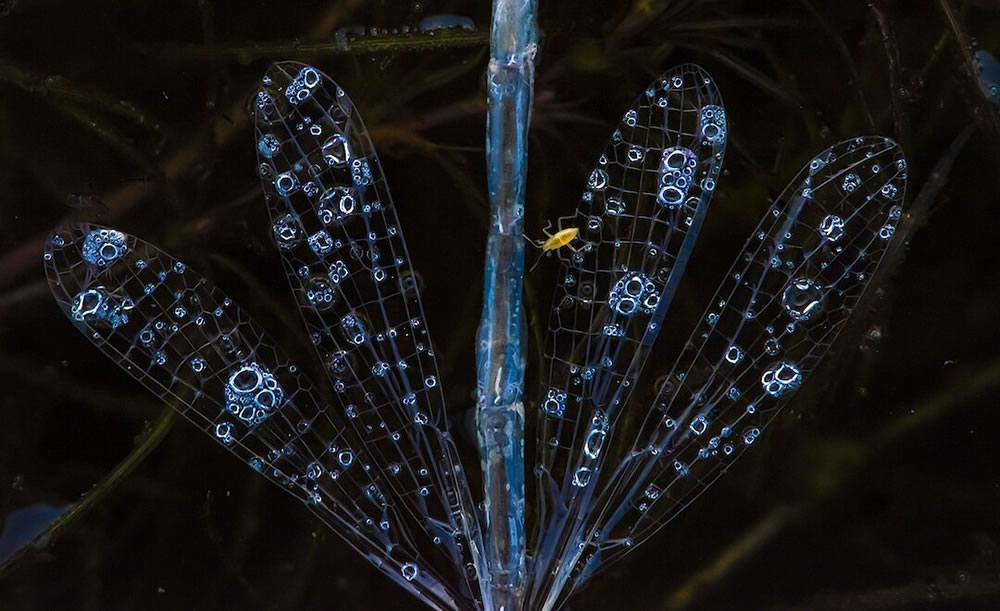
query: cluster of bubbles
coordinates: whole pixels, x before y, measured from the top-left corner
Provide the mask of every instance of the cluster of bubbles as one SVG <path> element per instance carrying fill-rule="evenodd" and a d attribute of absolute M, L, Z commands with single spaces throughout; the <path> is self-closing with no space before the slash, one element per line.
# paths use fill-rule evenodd
<path fill-rule="evenodd" d="M 89 231 L 84 240 L 81 255 L 86 262 L 101 267 L 109 266 L 126 254 L 128 250 L 125 234 L 115 230 L 101 228 Z"/>
<path fill-rule="evenodd" d="M 321 81 L 321 76 L 318 70 L 310 66 L 307 66 L 302 68 L 296 76 L 285 89 L 285 96 L 291 104 L 296 105 L 303 102 L 311 97 L 313 90 Z"/>
<path fill-rule="evenodd" d="M 300 240 L 302 231 L 297 217 L 291 214 L 286 214 L 273 223 L 272 230 L 276 243 L 280 249 L 289 249 L 294 247 Z"/>
<path fill-rule="evenodd" d="M 73 319 L 82 322 L 91 323 L 99 321 L 105 323 L 113 330 L 129 322 L 129 311 L 135 307 L 132 298 L 116 296 L 101 285 L 77 293 L 73 299 L 70 312 Z"/>
<path fill-rule="evenodd" d="M 348 277 L 349 271 L 344 261 L 340 260 L 335 260 L 330 265 L 328 276 L 331 282 L 335 284 L 339 284 Z"/>
<path fill-rule="evenodd" d="M 659 302 L 659 295 L 654 282 L 641 272 L 629 272 L 618 280 L 612 288 L 608 300 L 609 306 L 616 312 L 622 315 L 628 316 L 640 311 L 647 314 L 654 313 Z"/>
<path fill-rule="evenodd" d="M 390 28 L 381 28 L 377 26 L 366 27 L 360 24 L 354 24 L 341 27 L 335 31 L 334 38 L 340 44 L 345 46 L 350 42 L 366 36 L 377 37 L 381 36 L 418 33 L 426 33 L 430 34 L 447 30 L 455 30 L 474 31 L 476 28 L 474 20 L 470 17 L 451 14 L 437 14 L 422 18 L 416 26 L 406 25 Z"/>
<path fill-rule="evenodd" d="M 330 253 L 335 247 L 335 243 L 327 231 L 321 230 L 311 235 L 307 239 L 307 243 L 310 249 L 317 255 L 321 257 Z"/>
<path fill-rule="evenodd" d="M 318 203 L 318 215 L 321 223 L 328 225 L 340 221 L 355 212 L 357 201 L 356 191 L 353 187 L 337 186 L 324 191 L 320 196 Z"/>
<path fill-rule="evenodd" d="M 831 214 L 825 216 L 822 220 L 818 228 L 821 235 L 828 240 L 832 242 L 836 242 L 843 236 L 845 227 L 845 222 L 840 216 Z"/>
<path fill-rule="evenodd" d="M 281 406 L 285 398 L 285 392 L 271 372 L 256 362 L 246 362 L 235 367 L 230 373 L 225 389 L 225 400 L 226 410 L 234 415 L 249 426 L 255 426 L 268 418 L 272 412 Z"/>
<path fill-rule="evenodd" d="M 660 205 L 671 207 L 677 207 L 685 200 L 692 184 L 697 163 L 697 157 L 694 152 L 684 146 L 673 146 L 665 149 L 662 153 L 659 171 L 659 190 L 657 196 L 657 200 Z"/>
<path fill-rule="evenodd" d="M 710 143 L 717 143 L 722 141 L 726 138 L 727 132 L 727 125 L 725 111 L 721 106 L 715 105 L 704 105 L 699 112 L 699 127 L 702 137 Z"/>
<path fill-rule="evenodd" d="M 358 315 L 345 315 L 340 322 L 341 328 L 345 338 L 349 343 L 356 346 L 365 343 L 368 339 L 369 335 L 366 327 L 364 323 Z"/>
<path fill-rule="evenodd" d="M 272 159 L 280 150 L 281 144 L 278 138 L 272 134 L 265 134 L 258 142 L 258 150 L 262 156 L 268 159 Z"/>
<path fill-rule="evenodd" d="M 335 290 L 334 286 L 328 278 L 319 275 L 309 277 L 304 284 L 304 289 L 306 298 L 310 305 L 318 310 L 326 310 L 333 306 L 336 296 Z"/>
<path fill-rule="evenodd" d="M 557 417 L 562 417 L 565 412 L 567 396 L 566 392 L 555 388 L 550 388 L 542 405 L 543 410 L 548 414 Z"/>
<path fill-rule="evenodd" d="M 801 371 L 794 363 L 782 361 L 767 368 L 761 378 L 761 383 L 765 391 L 772 396 L 777 397 L 800 386 L 803 378 Z"/>

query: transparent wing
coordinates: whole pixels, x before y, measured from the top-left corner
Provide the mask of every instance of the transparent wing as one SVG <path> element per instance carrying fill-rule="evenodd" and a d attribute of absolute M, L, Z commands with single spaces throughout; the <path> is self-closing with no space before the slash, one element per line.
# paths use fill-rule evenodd
<path fill-rule="evenodd" d="M 313 342 L 334 387 L 346 406 L 346 415 L 369 433 L 362 440 L 374 461 L 385 470 L 388 483 L 459 569 L 470 596 L 477 596 L 478 549 L 482 549 L 476 515 L 455 446 L 448 433 L 442 391 L 435 358 L 407 249 L 383 172 L 367 131 L 349 97 L 328 77 L 305 63 L 284 62 L 271 65 L 253 102 L 260 174 L 272 222 L 273 234 L 290 283 Z"/>
<path fill-rule="evenodd" d="M 562 564 L 573 542 L 578 515 L 585 514 L 601 464 L 601 451 L 653 344 L 689 257 L 722 168 L 727 133 L 726 118 L 720 95 L 709 75 L 696 65 L 681 65 L 655 80 L 627 111 L 592 172 L 573 220 L 585 245 L 563 258 L 548 329 L 545 367 L 547 382 L 539 409 L 537 478 L 542 527 L 536 565 L 536 594 L 550 576 L 548 568 Z"/>
<path fill-rule="evenodd" d="M 626 459 L 615 470 L 601 498 L 602 516 L 595 514 L 579 586 L 599 565 L 620 557 L 661 528 L 703 492 L 754 441 L 818 363 L 845 324 L 881 260 L 902 212 L 907 166 L 899 145 L 881 136 L 844 141 L 819 154 L 801 170 L 767 212 L 729 272 L 661 388 Z"/>
<path fill-rule="evenodd" d="M 279 350 L 275 342 L 244 311 L 205 279 L 163 251 L 132 236 L 96 225 L 72 225 L 57 229 L 46 245 L 44 260 L 51 291 L 60 308 L 98 348 L 141 383 L 246 464 L 303 502 L 311 511 L 384 572 L 433 608 L 458 609 L 457 597 L 424 561 L 408 532 L 404 517 L 366 447 L 357 441 L 357 425 L 346 418 L 346 404 L 326 405 L 303 374 Z"/>

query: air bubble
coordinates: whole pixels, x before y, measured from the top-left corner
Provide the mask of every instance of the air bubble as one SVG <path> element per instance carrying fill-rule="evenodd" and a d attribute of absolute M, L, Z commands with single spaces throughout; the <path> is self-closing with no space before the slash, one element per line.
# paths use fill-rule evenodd
<path fill-rule="evenodd" d="M 742 360 L 744 356 L 743 350 L 739 347 L 734 345 L 729 347 L 726 352 L 725 357 L 726 361 L 732 364 L 736 364 Z"/>
<path fill-rule="evenodd" d="M 561 418 L 564 414 L 566 405 L 566 393 L 554 388 L 549 388 L 546 398 L 543 402 L 542 407 L 545 412 L 550 415 Z"/>
<path fill-rule="evenodd" d="M 401 573 L 404 579 L 409 582 L 414 580 L 417 576 L 419 572 L 418 567 L 413 563 L 404 563 L 401 568 Z"/>
<path fill-rule="evenodd" d="M 599 191 L 604 190 L 608 183 L 609 178 L 607 172 L 602 169 L 594 169 L 588 179 L 588 188 Z"/>
<path fill-rule="evenodd" d="M 703 416 L 698 416 L 693 420 L 689 426 L 690 430 L 696 435 L 700 435 L 704 433 L 707 429 L 708 423 L 707 419 Z"/>
<path fill-rule="evenodd" d="M 316 309 L 320 311 L 324 311 L 330 309 L 335 302 L 336 293 L 333 284 L 325 276 L 313 276 L 308 279 L 304 286 L 304 293 L 309 304 Z"/>
<path fill-rule="evenodd" d="M 321 149 L 322 156 L 327 165 L 333 167 L 342 167 L 349 163 L 352 159 L 351 150 L 347 140 L 342 134 L 336 134 L 328 139 L 322 144 Z"/>
<path fill-rule="evenodd" d="M 307 242 L 311 250 L 320 257 L 330 253 L 334 247 L 334 241 L 326 231 L 321 230 L 308 237 Z"/>
<path fill-rule="evenodd" d="M 331 282 L 338 284 L 346 279 L 349 273 L 348 269 L 344 261 L 340 260 L 335 260 L 330 266 L 328 276 Z"/>
<path fill-rule="evenodd" d="M 129 313 L 134 307 L 134 303 L 131 298 L 117 296 L 101 285 L 92 289 L 80 291 L 73 298 L 69 315 L 75 320 L 93 324 L 99 322 L 105 324 L 113 330 L 129 322 Z"/>
<path fill-rule="evenodd" d="M 271 134 L 266 134 L 258 141 L 258 150 L 263 157 L 270 159 L 280 150 L 281 144 L 277 137 Z"/>
<path fill-rule="evenodd" d="M 366 328 L 360 317 L 353 315 L 346 315 L 341 320 L 341 328 L 345 338 L 348 342 L 354 345 L 360 345 L 368 341 L 369 336 Z"/>
<path fill-rule="evenodd" d="M 692 183 L 692 179 L 697 162 L 697 156 L 689 149 L 675 146 L 666 149 L 662 152 L 659 173 L 659 183 L 657 200 L 660 205 L 671 207 L 679 207 L 687 196 Z"/>
<path fill-rule="evenodd" d="M 584 452 L 589 459 L 596 459 L 599 455 L 603 447 L 607 434 L 608 423 L 606 418 L 602 413 L 593 418 L 592 425 L 584 444 Z"/>
<path fill-rule="evenodd" d="M 291 214 L 286 214 L 277 220 L 272 227 L 272 231 L 279 249 L 289 249 L 294 247 L 301 239 L 301 232 L 298 219 Z"/>
<path fill-rule="evenodd" d="M 803 376 L 798 368 L 792 363 L 784 361 L 783 362 L 773 365 L 765 371 L 761 378 L 761 383 L 765 391 L 769 394 L 776 397 L 795 389 L 801 384 Z"/>
<path fill-rule="evenodd" d="M 807 321 L 821 309 L 823 294 L 822 290 L 813 280 L 806 278 L 795 278 L 784 290 L 782 298 L 782 306 L 791 318 L 801 321 Z"/>
<path fill-rule="evenodd" d="M 264 421 L 272 412 L 280 407 L 285 397 L 284 391 L 270 371 L 255 362 L 249 362 L 238 366 L 231 371 L 225 390 L 225 409 L 246 423 L 252 426 Z"/>
<path fill-rule="evenodd" d="M 605 203 L 605 212 L 610 216 L 616 216 L 623 215 L 626 211 L 625 203 L 620 198 L 608 198 Z"/>
<path fill-rule="evenodd" d="M 726 138 L 726 116 L 723 108 L 715 105 L 706 105 L 700 109 L 699 118 L 700 128 L 702 137 L 711 143 L 716 143 L 723 142 Z"/>
<path fill-rule="evenodd" d="M 216 425 L 215 430 L 215 436 L 224 443 L 228 444 L 233 441 L 232 431 L 233 425 L 229 422 L 224 421 Z"/>
<path fill-rule="evenodd" d="M 124 256 L 128 251 L 125 234 L 115 230 L 105 229 L 96 229 L 87 233 L 81 251 L 81 257 L 88 263 L 102 267 L 109 266 Z"/>
<path fill-rule="evenodd" d="M 309 65 L 300 70 L 296 76 L 286 88 L 285 95 L 288 100 L 291 104 L 296 105 L 308 99 L 312 94 L 312 90 L 320 83 L 321 77 L 319 71 Z"/>
<path fill-rule="evenodd" d="M 612 289 L 608 299 L 608 304 L 618 313 L 624 315 L 631 315 L 639 311 L 649 314 L 656 310 L 659 299 L 659 294 L 654 283 L 641 272 L 630 272 L 618 280 Z"/>
<path fill-rule="evenodd" d="M 859 176 L 853 172 L 847 174 L 844 178 L 841 184 L 843 190 L 848 193 L 853 192 L 861 184 L 861 180 Z"/>
<path fill-rule="evenodd" d="M 844 234 L 845 223 L 843 219 L 836 215 L 827 215 L 822 220 L 819 226 L 819 230 L 820 234 L 832 242 L 838 241 Z"/>

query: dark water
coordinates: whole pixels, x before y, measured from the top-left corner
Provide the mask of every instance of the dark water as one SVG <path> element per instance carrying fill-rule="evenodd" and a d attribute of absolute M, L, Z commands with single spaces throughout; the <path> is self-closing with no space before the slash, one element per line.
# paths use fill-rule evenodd
<path fill-rule="evenodd" d="M 731 127 L 727 169 L 650 369 L 662 372 L 771 198 L 814 152 L 848 136 L 877 133 L 895 137 L 909 157 L 910 201 L 922 191 L 949 145 L 969 125 L 974 129 L 944 185 L 913 229 L 905 258 L 837 350 L 752 451 L 680 518 L 573 598 L 572 609 L 641 608 L 766 609 L 988 609 L 1000 606 L 1000 469 L 995 448 L 1000 384 L 997 177 L 1000 172 L 1000 119 L 970 71 L 972 46 L 1000 53 L 1000 9 L 992 2 L 788 2 L 688 1 L 579 3 L 542 1 L 540 25 L 545 34 L 538 71 L 528 198 L 528 231 L 573 210 L 591 165 L 621 113 L 651 78 L 673 64 L 693 60 L 713 72 L 725 99 Z M 164 406 L 105 359 L 63 317 L 49 296 L 41 266 L 41 236 L 68 217 L 108 223 L 158 244 L 222 286 L 278 336 L 297 361 L 316 370 L 271 242 L 258 187 L 245 102 L 268 63 L 279 58 L 310 61 L 336 78 L 361 109 L 380 154 L 422 283 L 453 422 L 466 423 L 474 389 L 473 336 L 478 320 L 486 210 L 483 144 L 485 38 L 452 48 L 413 50 L 403 38 L 376 52 L 295 51 L 295 43 L 329 42 L 343 25 L 413 29 L 424 17 L 458 13 L 484 29 L 489 20 L 486 3 L 320 2 L 129 2 L 62 3 L 20 0 L 0 3 L 0 442 L 0 549 L 7 550 L 106 477 L 155 426 Z M 290 499 L 180 420 L 146 458 L 95 504 L 0 573 L 1 609 L 380 609 L 418 606 Z M 542 333 L 556 267 L 544 264 L 526 282 L 532 336 Z M 472 442 L 464 428 L 457 433 L 470 468 L 476 464 Z M 538 343 L 529 346 L 529 380 L 537 379 Z M 962 38 L 959 44 L 942 4 L 949 6 Z"/>

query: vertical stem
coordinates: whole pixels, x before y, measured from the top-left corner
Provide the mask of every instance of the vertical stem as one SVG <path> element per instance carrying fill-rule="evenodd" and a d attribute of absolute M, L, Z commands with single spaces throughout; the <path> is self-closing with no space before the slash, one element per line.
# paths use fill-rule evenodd
<path fill-rule="evenodd" d="M 483 313 L 477 343 L 478 404 L 477 411 L 479 441 L 484 478 L 487 539 L 488 591 L 483 594 L 489 608 L 506 611 L 520 609 L 525 588 L 524 463 L 524 408 L 521 400 L 524 372 L 522 284 L 524 257 L 522 237 L 528 130 L 533 93 L 534 56 L 537 48 L 536 0 L 495 0 L 491 33 L 491 54 L 488 71 L 488 105 L 486 149 L 491 210 L 485 269 Z"/>

